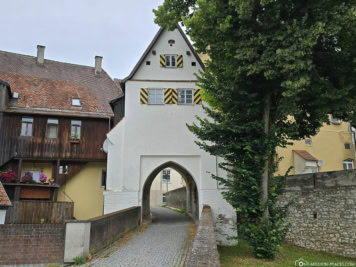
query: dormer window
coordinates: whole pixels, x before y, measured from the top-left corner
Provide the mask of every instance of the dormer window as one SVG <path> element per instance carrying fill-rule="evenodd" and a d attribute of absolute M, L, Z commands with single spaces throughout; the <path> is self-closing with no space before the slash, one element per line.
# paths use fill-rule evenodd
<path fill-rule="evenodd" d="M 81 106 L 81 103 L 79 98 L 72 98 L 72 106 Z"/>

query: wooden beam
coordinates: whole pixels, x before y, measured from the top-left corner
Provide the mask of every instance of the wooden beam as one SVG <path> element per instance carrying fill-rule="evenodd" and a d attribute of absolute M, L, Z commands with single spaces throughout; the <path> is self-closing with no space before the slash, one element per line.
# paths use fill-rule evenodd
<path fill-rule="evenodd" d="M 54 177 L 55 183 L 58 183 L 58 179 L 60 164 L 60 159 L 58 159 L 57 162 L 56 168 L 55 179 Z"/>

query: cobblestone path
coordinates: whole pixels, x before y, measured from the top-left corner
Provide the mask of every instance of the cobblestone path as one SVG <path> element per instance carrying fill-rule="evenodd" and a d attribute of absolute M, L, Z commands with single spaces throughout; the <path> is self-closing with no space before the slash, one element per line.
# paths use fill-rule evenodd
<path fill-rule="evenodd" d="M 157 207 L 151 208 L 151 210 L 153 217 L 152 223 L 145 231 L 134 237 L 116 251 L 112 253 L 109 257 L 94 259 L 90 264 L 90 266 L 114 266 L 137 267 L 179 267 L 183 266 L 184 259 L 186 255 L 186 246 L 188 235 L 188 227 L 191 222 L 188 217 L 166 208 Z"/>

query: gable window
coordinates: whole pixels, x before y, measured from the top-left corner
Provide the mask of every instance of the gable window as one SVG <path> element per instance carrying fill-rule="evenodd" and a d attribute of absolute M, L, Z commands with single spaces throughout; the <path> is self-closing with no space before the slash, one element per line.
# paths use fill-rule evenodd
<path fill-rule="evenodd" d="M 33 122 L 33 118 L 29 117 L 23 117 L 22 119 L 21 136 L 32 136 L 32 130 Z"/>
<path fill-rule="evenodd" d="M 78 140 L 80 139 L 81 131 L 81 121 L 77 120 L 72 120 L 71 123 L 71 140 Z"/>
<path fill-rule="evenodd" d="M 354 167 L 353 160 L 351 159 L 347 159 L 343 161 L 343 169 L 346 170 L 354 169 Z"/>
<path fill-rule="evenodd" d="M 58 119 L 48 119 L 47 126 L 47 135 L 46 133 L 47 138 L 54 139 L 56 139 L 58 134 Z"/>
<path fill-rule="evenodd" d="M 178 104 L 193 104 L 193 89 L 178 89 Z"/>
<path fill-rule="evenodd" d="M 164 104 L 164 93 L 163 89 L 148 89 L 148 104 Z"/>
<path fill-rule="evenodd" d="M 170 170 L 168 169 L 166 169 L 162 171 L 162 182 L 166 183 L 170 183 Z"/>
<path fill-rule="evenodd" d="M 72 98 L 72 106 L 81 106 L 81 103 L 79 98 Z"/>
<path fill-rule="evenodd" d="M 165 55 L 166 67 L 169 67 L 176 68 L 177 56 L 178 55 Z"/>

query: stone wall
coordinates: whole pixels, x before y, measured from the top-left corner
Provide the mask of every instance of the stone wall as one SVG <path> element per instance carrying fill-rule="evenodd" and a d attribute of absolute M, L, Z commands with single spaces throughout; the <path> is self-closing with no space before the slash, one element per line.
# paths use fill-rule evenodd
<path fill-rule="evenodd" d="M 202 266 L 207 267 L 219 267 L 220 265 L 219 256 L 217 248 L 212 214 L 209 206 L 204 205 L 201 216 L 199 222 L 198 229 L 191 248 L 189 252 L 187 257 L 186 266 L 193 267 L 198 267 Z"/>
<path fill-rule="evenodd" d="M 304 247 L 320 251 L 324 251 L 337 254 L 348 257 L 356 257 L 356 171 L 338 171 L 336 172 L 330 172 L 289 176 L 287 180 L 288 189 L 283 198 L 282 203 L 294 201 L 289 210 L 288 222 L 292 224 L 286 238 L 288 242 Z"/>
<path fill-rule="evenodd" d="M 186 187 L 182 187 L 168 192 L 166 194 L 166 205 L 172 207 L 179 209 L 186 209 Z"/>
<path fill-rule="evenodd" d="M 134 207 L 123 210 L 105 215 L 100 217 L 94 218 L 88 221 L 91 223 L 90 233 L 90 237 L 89 250 L 92 254 L 112 243 L 123 235 L 127 232 L 138 227 L 140 225 L 141 215 L 141 207 Z"/>
<path fill-rule="evenodd" d="M 10 264 L 12 265 L 25 264 L 59 263 L 63 262 L 64 250 L 64 246 L 65 224 L 10 224 L 8 225 L 0 225 L 0 266 Z"/>

